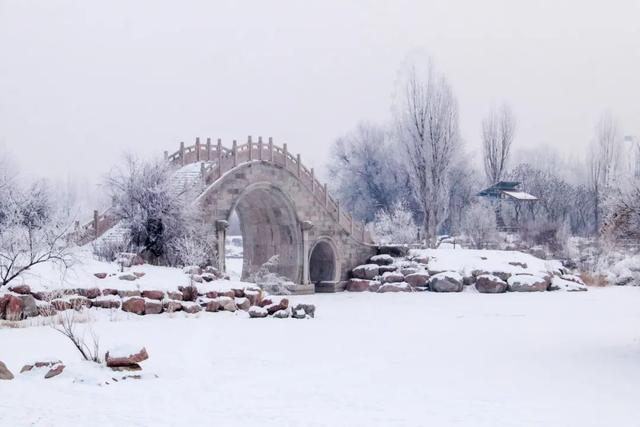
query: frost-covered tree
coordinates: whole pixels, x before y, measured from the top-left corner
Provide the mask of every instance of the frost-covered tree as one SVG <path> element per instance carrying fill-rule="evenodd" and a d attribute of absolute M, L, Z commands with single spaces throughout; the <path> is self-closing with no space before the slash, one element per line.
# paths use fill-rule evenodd
<path fill-rule="evenodd" d="M 493 206 L 488 202 L 483 200 L 477 200 L 467 208 L 464 213 L 461 224 L 461 230 L 473 247 L 478 249 L 487 247 L 496 242 L 498 238 L 495 210 Z"/>
<path fill-rule="evenodd" d="M 489 185 L 499 182 L 506 171 L 507 163 L 515 133 L 515 118 L 511 109 L 508 105 L 504 104 L 498 109 L 492 109 L 488 116 L 483 120 L 482 125 L 483 157 L 485 174 Z"/>
<path fill-rule="evenodd" d="M 608 214 L 603 224 L 602 231 L 604 236 L 613 241 L 623 240 L 640 242 L 640 180 L 635 180 L 623 189 L 614 193 L 608 200 Z"/>
<path fill-rule="evenodd" d="M 435 237 L 447 217 L 449 191 L 450 187 L 449 174 L 454 163 L 454 159 L 460 143 L 457 101 L 445 76 L 437 72 L 429 58 L 419 58 L 414 61 L 410 61 L 402 71 L 395 109 L 396 115 L 396 127 L 405 155 L 405 160 L 409 173 L 412 192 L 423 218 L 422 226 L 425 240 L 435 243 Z"/>
<path fill-rule="evenodd" d="M 381 210 L 377 213 L 373 222 L 373 233 L 377 241 L 382 244 L 407 244 L 417 242 L 419 229 L 416 225 L 413 218 L 413 213 L 407 204 L 397 200 L 389 210 Z"/>
<path fill-rule="evenodd" d="M 151 261 L 175 265 L 191 264 L 200 258 L 193 253 L 201 249 L 203 264 L 213 263 L 214 251 L 203 222 L 193 204 L 194 197 L 192 188 L 179 188 L 172 179 L 173 171 L 168 163 L 161 161 L 142 161 L 127 155 L 123 168 L 115 171 L 106 179 L 113 201 L 112 214 L 119 219 L 128 231 L 128 244 L 131 250 L 142 254 Z"/>
<path fill-rule="evenodd" d="M 400 155 L 394 148 L 389 138 L 388 132 L 382 127 L 368 123 L 360 123 L 355 130 L 337 140 L 332 147 L 328 167 L 330 174 L 331 187 L 345 208 L 356 218 L 369 223 L 377 210 L 389 210 L 397 200 L 409 197 L 408 175 L 400 160 Z"/>
<path fill-rule="evenodd" d="M 37 265 L 45 263 L 56 263 L 65 268 L 69 266 L 73 260 L 67 240 L 67 236 L 71 220 L 58 214 L 55 206 L 50 197 L 50 191 L 42 181 L 27 187 L 23 187 L 6 178 L 1 178 L 4 174 L 0 171 L 0 287 L 7 285 Z"/>

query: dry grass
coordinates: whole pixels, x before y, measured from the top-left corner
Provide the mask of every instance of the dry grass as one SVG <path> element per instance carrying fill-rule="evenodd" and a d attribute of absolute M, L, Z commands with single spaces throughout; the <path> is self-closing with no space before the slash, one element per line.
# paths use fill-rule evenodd
<path fill-rule="evenodd" d="M 579 276 L 587 286 L 602 287 L 610 285 L 605 275 L 586 272 L 581 272 Z"/>

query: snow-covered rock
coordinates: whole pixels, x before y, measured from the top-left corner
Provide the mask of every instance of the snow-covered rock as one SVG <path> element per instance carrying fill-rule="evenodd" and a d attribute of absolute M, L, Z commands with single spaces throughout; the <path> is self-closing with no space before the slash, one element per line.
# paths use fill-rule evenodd
<path fill-rule="evenodd" d="M 359 292 L 368 291 L 371 283 L 371 280 L 352 278 L 347 283 L 345 289 L 350 292 Z"/>
<path fill-rule="evenodd" d="M 390 271 L 392 272 L 385 272 L 381 277 L 381 281 L 383 284 L 386 283 L 391 283 L 402 282 L 404 281 L 404 277 L 401 273 L 394 271 Z"/>
<path fill-rule="evenodd" d="M 507 282 L 508 284 L 508 290 L 512 292 L 537 292 L 546 291 L 548 287 L 549 283 L 547 279 L 543 277 L 527 274 L 518 274 L 510 277 Z"/>
<path fill-rule="evenodd" d="M 422 287 L 427 286 L 429 278 L 428 273 L 424 272 L 414 272 L 404 276 L 404 281 L 408 283 L 414 287 Z"/>
<path fill-rule="evenodd" d="M 431 291 L 438 292 L 461 292 L 463 289 L 463 278 L 459 273 L 451 271 L 441 272 L 430 277 L 429 282 L 429 287 Z"/>
<path fill-rule="evenodd" d="M 507 282 L 506 282 L 497 276 L 484 274 L 477 276 L 475 284 L 476 289 L 481 293 L 505 293 L 508 287 Z"/>
<path fill-rule="evenodd" d="M 569 292 L 582 291 L 587 291 L 588 289 L 586 285 L 578 283 L 574 281 L 564 279 L 560 277 L 554 276 L 549 286 L 549 290 L 552 291 L 561 290 Z"/>
<path fill-rule="evenodd" d="M 262 307 L 256 306 L 251 306 L 248 311 L 250 317 L 253 318 L 263 318 L 268 316 L 268 313 L 266 309 Z"/>
<path fill-rule="evenodd" d="M 365 279 L 370 280 L 376 277 L 379 273 L 379 266 L 376 264 L 363 264 L 365 265 L 360 265 L 356 267 L 352 270 L 352 274 L 354 278 L 361 279 Z"/>
<path fill-rule="evenodd" d="M 394 258 L 391 256 L 387 254 L 379 254 L 381 255 L 376 255 L 371 257 L 369 261 L 374 264 L 376 264 L 380 266 L 383 265 L 390 265 L 394 263 Z"/>
<path fill-rule="evenodd" d="M 12 373 L 7 367 L 4 362 L 0 361 L 0 380 L 10 380 L 14 379 L 14 375 Z"/>
<path fill-rule="evenodd" d="M 377 291 L 379 293 L 385 293 L 406 292 L 410 292 L 412 291 L 411 287 L 408 283 L 404 282 L 396 282 L 392 283 L 385 283 L 380 286 Z"/>

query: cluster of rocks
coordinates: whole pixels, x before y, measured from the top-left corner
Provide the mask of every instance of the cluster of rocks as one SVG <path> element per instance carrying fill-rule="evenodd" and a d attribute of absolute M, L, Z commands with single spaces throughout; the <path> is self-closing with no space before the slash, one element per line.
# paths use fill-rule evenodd
<path fill-rule="evenodd" d="M 38 361 L 31 364 L 24 365 L 20 371 L 21 374 L 29 372 L 37 372 L 41 373 L 44 379 L 49 379 L 58 376 L 64 371 L 65 365 L 59 360 L 52 360 L 50 361 Z M 2 361 L 0 361 L 0 380 L 11 380 L 15 378 L 12 373 Z"/>
<path fill-rule="evenodd" d="M 15 321 L 38 316 L 50 316 L 60 311 L 95 307 L 96 308 L 121 310 L 139 315 L 170 313 L 181 311 L 192 314 L 203 311 L 210 312 L 226 311 L 233 312 L 240 310 L 247 311 L 251 317 L 259 318 L 269 316 L 280 318 L 301 318 L 314 317 L 315 307 L 309 304 L 299 304 L 294 307 L 289 307 L 289 301 L 285 298 L 277 301 L 258 287 L 251 285 L 241 288 L 225 290 L 206 290 L 206 284 L 221 277 L 216 271 L 203 270 L 198 267 L 187 267 L 184 272 L 189 275 L 192 285 L 180 286 L 175 291 L 118 289 L 112 288 L 66 289 L 53 292 L 32 292 L 28 284 L 10 287 L 9 292 L 0 297 L 0 319 Z M 107 277 L 106 273 L 95 273 L 96 277 Z M 143 277 L 139 274 L 134 273 L 130 276 Z M 205 284 L 199 288 L 196 284 Z"/>
<path fill-rule="evenodd" d="M 429 258 L 422 256 L 407 256 L 394 257 L 388 254 L 380 254 L 370 258 L 367 264 L 361 265 L 354 268 L 351 273 L 352 277 L 346 285 L 346 291 L 361 292 L 365 291 L 382 293 L 393 292 L 412 292 L 421 291 L 444 292 L 461 292 L 467 286 L 474 286 L 479 293 L 534 292 L 559 290 L 572 291 L 586 291 L 587 288 L 581 278 L 566 271 L 561 271 L 536 275 L 525 272 L 527 265 L 519 262 L 510 262 L 511 266 L 523 268 L 523 272 L 517 273 L 502 271 L 493 271 L 475 270 L 465 276 L 455 271 L 437 271 L 429 268 Z"/>

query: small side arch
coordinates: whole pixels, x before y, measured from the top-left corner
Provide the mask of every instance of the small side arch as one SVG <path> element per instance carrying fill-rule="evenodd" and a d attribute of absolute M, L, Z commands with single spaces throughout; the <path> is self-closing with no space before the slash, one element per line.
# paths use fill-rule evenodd
<path fill-rule="evenodd" d="M 309 251 L 309 279 L 311 283 L 326 282 L 336 282 L 340 280 L 341 265 L 340 264 L 340 258 L 337 246 L 331 238 L 327 237 L 319 237 Z"/>

